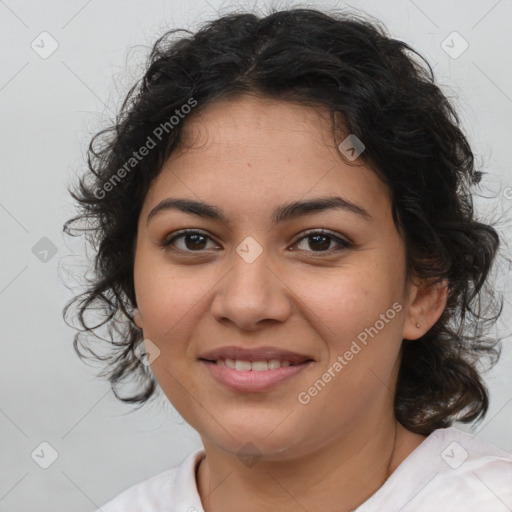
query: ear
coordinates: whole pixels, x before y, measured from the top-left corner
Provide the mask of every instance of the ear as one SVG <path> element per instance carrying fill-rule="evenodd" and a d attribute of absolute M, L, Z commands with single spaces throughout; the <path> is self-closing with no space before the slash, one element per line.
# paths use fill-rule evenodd
<path fill-rule="evenodd" d="M 134 315 L 133 316 L 135 324 L 141 329 L 143 329 L 143 324 L 142 317 L 139 310 L 136 307 L 133 311 Z"/>
<path fill-rule="evenodd" d="M 426 283 L 419 285 L 410 285 L 406 308 L 406 316 L 402 336 L 403 339 L 412 340 L 418 339 L 422 336 L 432 327 L 442 314 L 446 306 L 448 295 L 448 280 L 445 279 L 440 282 Z"/>

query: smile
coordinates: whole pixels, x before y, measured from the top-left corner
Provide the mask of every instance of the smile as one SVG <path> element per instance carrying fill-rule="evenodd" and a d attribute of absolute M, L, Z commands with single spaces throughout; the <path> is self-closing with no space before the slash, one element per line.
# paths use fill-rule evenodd
<path fill-rule="evenodd" d="M 242 392 L 261 392 L 268 391 L 288 381 L 294 377 L 314 363 L 314 361 L 309 360 L 301 363 L 293 364 L 287 361 L 271 360 L 255 361 L 233 360 L 229 359 L 212 361 L 202 359 L 198 361 L 208 370 L 211 377 L 217 382 L 233 391 Z"/>
<path fill-rule="evenodd" d="M 225 358 L 227 359 L 219 359 L 213 362 L 219 366 L 226 366 L 232 369 L 235 369 L 239 371 L 260 371 L 273 370 L 282 367 L 294 366 L 294 364 L 289 361 L 283 361 L 275 359 L 258 361 L 236 360 Z"/>

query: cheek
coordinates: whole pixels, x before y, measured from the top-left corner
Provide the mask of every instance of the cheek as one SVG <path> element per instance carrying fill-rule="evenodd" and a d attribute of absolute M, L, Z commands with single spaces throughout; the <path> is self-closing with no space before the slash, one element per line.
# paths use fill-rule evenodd
<path fill-rule="evenodd" d="M 192 314 L 193 309 L 199 298 L 191 290 L 192 286 L 182 286 L 180 280 L 164 275 L 160 276 L 156 273 L 152 273 L 144 280 L 140 280 L 137 289 L 137 299 L 143 320 L 145 336 L 154 338 L 160 342 L 164 342 L 167 338 L 176 338 L 176 332 L 183 328 L 188 314 Z"/>
<path fill-rule="evenodd" d="M 172 265 L 165 261 L 163 257 L 145 253 L 141 250 L 135 261 L 134 274 L 135 287 L 138 307 L 142 315 L 144 335 L 153 341 L 167 353 L 183 352 L 186 342 L 198 321 L 202 301 L 219 277 L 215 270 L 204 272 L 200 271 L 197 267 Z"/>
<path fill-rule="evenodd" d="M 331 368 L 334 373 L 345 376 L 338 379 L 334 387 L 340 386 L 345 389 L 365 389 L 373 387 L 371 381 L 377 386 L 388 380 L 397 357 L 401 342 L 404 309 L 399 291 L 402 285 L 402 278 L 398 268 L 394 268 L 390 261 L 381 260 L 379 263 L 368 261 L 363 265 L 351 268 L 337 269 L 337 274 L 325 279 L 308 280 L 302 287 L 302 296 L 307 298 L 306 304 L 310 310 L 309 317 L 311 322 L 315 322 L 315 329 L 324 340 L 328 355 L 324 370 Z M 342 365 L 341 373 L 332 367 L 335 362 Z M 341 364 L 338 357 L 343 358 Z"/>
<path fill-rule="evenodd" d="M 326 424 L 337 425 L 340 419 L 364 413 L 375 398 L 387 393 L 391 389 L 401 342 L 401 330 L 403 305 L 397 292 L 398 288 L 390 277 L 383 280 L 380 270 L 374 272 L 347 272 L 347 276 L 339 277 L 335 285 L 323 286 L 322 300 L 311 301 L 313 317 L 318 318 L 316 330 L 322 334 L 328 354 L 324 364 L 319 369 L 316 378 L 328 382 L 317 398 L 312 399 L 316 413 L 324 418 Z M 309 289 L 310 297 L 320 294 L 320 288 L 316 291 Z M 315 386 L 315 379 L 311 379 L 310 385 Z"/>
<path fill-rule="evenodd" d="M 396 293 L 397 286 L 390 283 L 386 273 L 381 268 L 369 265 L 358 265 L 351 268 L 339 268 L 334 271 L 320 275 L 297 279 L 293 290 L 297 296 L 302 298 L 305 304 L 320 324 L 324 324 L 323 330 L 329 338 L 339 338 L 341 342 L 349 334 L 354 334 L 372 324 L 379 318 L 379 314 L 385 312 L 397 298 Z"/>

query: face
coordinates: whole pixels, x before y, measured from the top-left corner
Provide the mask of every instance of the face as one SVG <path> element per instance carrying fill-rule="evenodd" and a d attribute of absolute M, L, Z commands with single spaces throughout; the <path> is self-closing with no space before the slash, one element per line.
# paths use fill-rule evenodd
<path fill-rule="evenodd" d="M 204 440 L 234 454 L 250 441 L 268 458 L 304 453 L 334 441 L 337 437 L 391 413 L 402 338 L 415 339 L 427 330 L 415 328 L 418 321 L 433 324 L 443 309 L 428 309 L 417 287 L 406 285 L 404 244 L 392 220 L 389 189 L 359 158 L 356 166 L 345 164 L 333 139 L 328 113 L 316 109 L 262 98 L 248 97 L 209 105 L 198 117 L 187 122 L 183 148 L 171 156 L 147 193 L 138 224 L 134 277 L 138 310 L 134 319 L 148 341 L 160 351 L 150 367 L 169 401 Z M 261 372 L 280 372 L 284 380 L 278 383 L 259 376 L 260 389 L 236 370 L 200 360 L 206 352 L 228 346 L 249 349 L 272 347 L 307 356 L 310 362 Z M 344 199 L 347 206 L 287 210 L 276 220 L 275 211 L 291 203 L 338 197 Z M 191 213 L 161 202 L 170 199 L 181 199 L 210 204 L 222 218 Z M 221 374 L 238 386 L 217 379 L 216 374 Z"/>

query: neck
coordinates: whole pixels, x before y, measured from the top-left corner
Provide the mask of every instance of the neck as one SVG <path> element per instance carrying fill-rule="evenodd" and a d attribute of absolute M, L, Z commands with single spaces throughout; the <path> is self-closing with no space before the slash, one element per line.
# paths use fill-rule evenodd
<path fill-rule="evenodd" d="M 230 454 L 204 439 L 206 457 L 202 460 L 197 473 L 198 489 L 205 512 L 258 511 L 274 508 L 283 512 L 296 511 L 298 507 L 307 510 L 336 510 L 340 512 L 354 510 L 379 489 L 399 465 L 426 437 L 408 431 L 393 418 L 385 424 L 373 425 L 373 428 L 360 428 L 344 433 L 342 437 L 325 444 L 321 448 L 279 460 L 268 460 L 264 457 L 251 467 L 244 466 L 235 454 Z"/>

